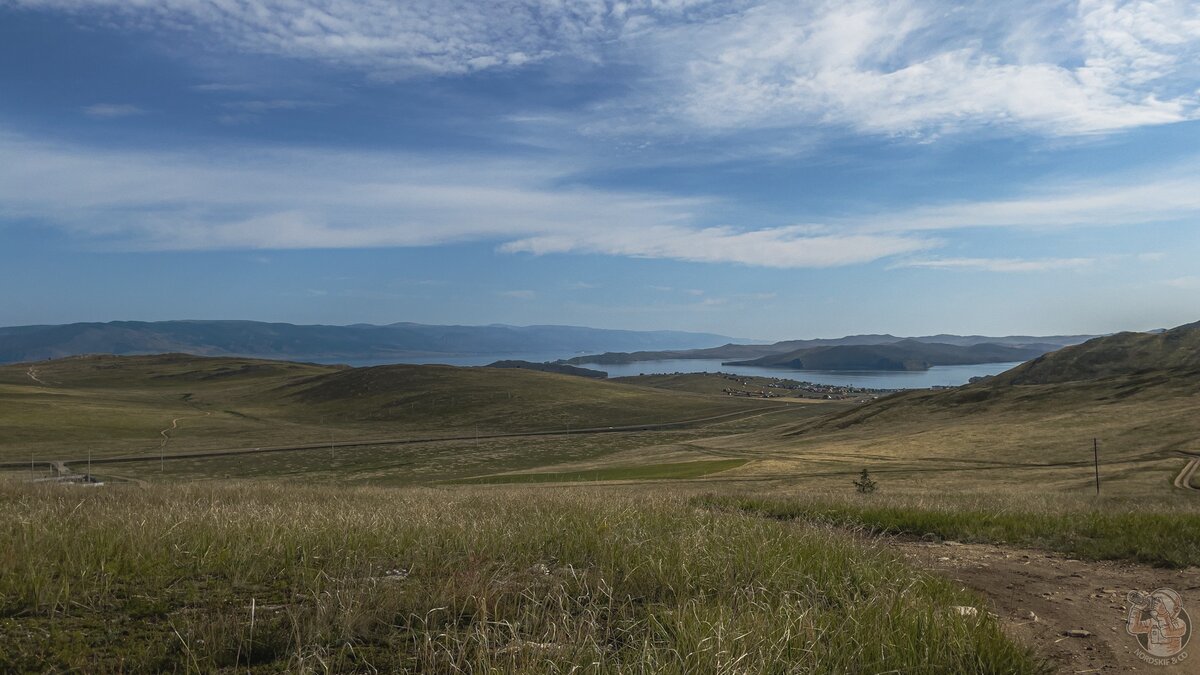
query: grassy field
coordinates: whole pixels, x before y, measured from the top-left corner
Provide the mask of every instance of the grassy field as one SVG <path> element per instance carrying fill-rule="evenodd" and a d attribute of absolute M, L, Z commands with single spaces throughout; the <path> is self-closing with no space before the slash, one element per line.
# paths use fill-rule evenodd
<path fill-rule="evenodd" d="M 695 503 L 711 508 L 737 511 L 771 518 L 865 529 L 873 533 L 901 534 L 967 542 L 994 543 L 1057 551 L 1089 560 L 1127 560 L 1178 568 L 1200 565 L 1200 504 L 1190 495 L 1148 495 L 1137 498 L 1096 499 L 1062 494 L 1037 495 L 1012 493 L 891 495 L 855 495 L 842 491 L 771 497 L 712 495 L 696 497 Z"/>
<path fill-rule="evenodd" d="M 1177 568 L 1200 564 L 1200 500 L 1170 486 L 1200 434 L 1194 379 L 1151 381 L 1144 375 L 1103 382 L 1049 382 L 903 394 L 867 403 L 787 403 L 723 396 L 710 376 L 672 376 L 619 383 L 516 370 L 404 366 L 357 369 L 261 361 L 159 357 L 96 357 L 0 368 L 0 460 L 129 457 L 134 460 L 96 465 L 104 488 L 24 483 L 21 469 L 0 478 L 0 672 L 583 672 L 612 673 L 1040 672 L 1045 665 L 1007 637 L 986 610 L 980 598 L 903 562 L 877 534 L 1023 546 L 1089 559 L 1120 559 Z M 201 457 L 186 453 L 290 444 L 317 447 Z M 1101 439 L 1103 497 L 1093 497 L 1092 437 Z M 856 495 L 850 481 L 866 467 L 880 484 L 876 494 Z"/>
<path fill-rule="evenodd" d="M 463 484 L 478 483 L 504 484 L 515 483 L 553 483 L 591 481 L 621 481 L 687 479 L 699 478 L 738 467 L 744 464 L 747 460 L 737 459 L 705 460 L 652 464 L 641 464 L 630 466 L 619 466 L 567 472 L 548 472 L 500 474 L 456 481 Z"/>
<path fill-rule="evenodd" d="M 536 493 L 508 488 L 426 490 L 302 488 L 260 484 L 93 489 L 0 484 L 0 640 L 0 670 L 7 672 L 194 672 L 825 673 L 829 672 L 984 673 L 1038 672 L 1042 666 L 1024 649 L 1009 641 L 985 610 L 969 617 L 955 607 L 982 607 L 981 599 L 838 531 L 694 506 L 674 497 L 571 491 Z"/>
<path fill-rule="evenodd" d="M 0 368 L 0 461 L 48 460 L 142 454 L 157 457 L 167 429 L 169 453 L 324 442 L 332 437 L 339 441 L 516 432 L 661 423 L 760 409 L 771 403 L 680 393 L 531 371 L 429 366 L 396 366 L 356 369 L 240 359 L 212 359 L 169 355 L 142 357 L 87 357 Z"/>
<path fill-rule="evenodd" d="M 756 460 L 733 474 L 744 480 L 777 487 L 801 484 L 814 488 L 838 487 L 866 467 L 892 489 L 911 491 L 1047 491 L 1086 494 L 1094 491 L 1093 439 L 1098 439 L 1104 494 L 1132 496 L 1170 490 L 1171 482 L 1186 463 L 1181 451 L 1200 452 L 1200 415 L 1196 415 L 1196 378 L 1181 381 L 1143 389 L 1123 388 L 1129 381 L 1023 385 L 991 390 L 982 386 L 942 392 L 918 391 L 895 395 L 867 405 L 714 443 L 727 455 Z"/>

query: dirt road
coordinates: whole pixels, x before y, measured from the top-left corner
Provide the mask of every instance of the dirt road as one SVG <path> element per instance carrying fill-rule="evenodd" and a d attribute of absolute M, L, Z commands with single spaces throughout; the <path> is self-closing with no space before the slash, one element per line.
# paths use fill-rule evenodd
<path fill-rule="evenodd" d="M 40 379 L 37 374 L 37 370 L 35 366 L 30 366 L 26 374 L 35 382 L 44 386 L 48 386 L 48 383 Z"/>
<path fill-rule="evenodd" d="M 1182 489 L 1196 491 L 1200 491 L 1193 484 L 1193 478 L 1200 468 L 1200 456 L 1193 456 L 1184 467 L 1174 481 L 1174 487 Z"/>
<path fill-rule="evenodd" d="M 178 424 L 180 420 L 192 417 L 206 417 L 211 415 L 211 412 L 205 412 L 201 414 L 173 418 L 169 427 L 160 431 L 162 438 L 160 449 L 165 449 L 165 448 L 171 439 L 170 432 L 178 429 Z"/>
<path fill-rule="evenodd" d="M 1145 663 L 1137 657 L 1138 642 L 1126 632 L 1126 594 L 1133 590 L 1152 591 L 1159 588 L 1172 588 L 1181 594 L 1195 624 L 1200 623 L 1200 569 L 1168 570 L 1122 562 L 1085 562 L 1050 553 L 977 544 L 932 543 L 893 539 L 883 540 L 920 567 L 939 573 L 985 595 L 1008 632 L 1018 639 L 1034 647 L 1064 673 L 1113 673 L 1136 672 L 1168 675 L 1200 673 L 1200 638 L 1194 634 L 1187 650 L 1193 656 L 1178 666 L 1161 666 Z M 1091 634 L 1086 637 L 1067 637 L 1066 630 L 1084 630 Z"/>

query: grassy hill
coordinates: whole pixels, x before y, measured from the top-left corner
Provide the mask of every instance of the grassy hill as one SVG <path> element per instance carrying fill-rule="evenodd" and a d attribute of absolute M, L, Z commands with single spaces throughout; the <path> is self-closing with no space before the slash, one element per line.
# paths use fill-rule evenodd
<path fill-rule="evenodd" d="M 142 453 L 157 457 L 165 438 L 169 453 L 225 448 L 242 448 L 348 440 L 522 432 L 663 423 L 762 408 L 767 403 L 661 390 L 520 369 L 456 368 L 445 366 L 385 366 L 357 369 L 285 362 L 169 355 L 127 357 L 93 356 L 0 367 L 0 462 L 71 458 Z"/>
<path fill-rule="evenodd" d="M 1100 440 L 1102 483 L 1117 491 L 1168 490 L 1184 461 L 1179 452 L 1200 452 L 1200 415 L 1196 415 L 1196 397 L 1200 392 L 1200 331 L 1193 325 L 1158 334 L 1122 334 L 1099 339 L 1048 355 L 993 378 L 948 391 L 915 391 L 894 395 L 869 405 L 732 440 L 724 449 L 762 460 L 734 473 L 748 480 L 840 482 L 863 467 L 879 474 L 896 489 L 1040 488 L 1085 491 L 1093 489 L 1092 439 Z"/>
<path fill-rule="evenodd" d="M 1137 333 L 1122 333 L 1065 348 L 1057 353 L 1039 358 L 1001 375 L 992 383 L 1015 385 L 1046 384 L 1125 377 L 1133 378 L 1155 374 L 1171 378 L 1194 379 L 1200 371 L 1200 322 L 1155 334 Z"/>

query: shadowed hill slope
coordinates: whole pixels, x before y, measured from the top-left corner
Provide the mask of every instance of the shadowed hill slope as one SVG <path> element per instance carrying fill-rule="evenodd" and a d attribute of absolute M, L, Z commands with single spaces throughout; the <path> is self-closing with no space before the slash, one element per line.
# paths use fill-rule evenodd
<path fill-rule="evenodd" d="M 1174 377 L 1193 377 L 1200 373 L 1200 321 L 1156 334 L 1134 333 L 1121 333 L 1065 348 L 1056 353 L 1043 356 L 998 376 L 991 384 L 996 385 L 1006 384 L 1011 385 L 1046 384 L 1142 375 L 1158 372 Z"/>

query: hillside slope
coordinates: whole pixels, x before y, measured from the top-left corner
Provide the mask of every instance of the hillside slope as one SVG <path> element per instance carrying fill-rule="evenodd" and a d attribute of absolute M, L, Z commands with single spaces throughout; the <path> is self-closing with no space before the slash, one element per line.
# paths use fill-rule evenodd
<path fill-rule="evenodd" d="M 352 439 L 535 431 L 664 423 L 761 408 L 765 402 L 666 391 L 581 377 L 517 369 L 398 365 L 367 368 L 350 368 L 286 362 L 167 354 L 150 356 L 93 356 L 0 367 L 0 461 L 69 456 L 158 453 L 168 437 L 170 451 L 255 447 Z"/>
<path fill-rule="evenodd" d="M 1192 324 L 1159 334 L 1118 334 L 1052 353 L 995 377 L 951 390 L 905 392 L 837 414 L 775 428 L 725 445 L 721 449 L 764 458 L 745 478 L 792 481 L 801 476 L 823 476 L 846 485 L 846 476 L 865 468 L 881 473 L 893 489 L 931 485 L 941 488 L 972 485 L 1024 489 L 1037 484 L 1047 489 L 1094 490 L 1093 439 L 1099 442 L 1102 478 L 1108 489 L 1133 493 L 1145 489 L 1170 491 L 1172 481 L 1186 462 L 1180 452 L 1200 453 L 1200 326 Z"/>
<path fill-rule="evenodd" d="M 1134 333 L 1122 333 L 1065 348 L 1055 354 L 1043 356 L 999 376 L 991 383 L 995 386 L 1002 385 L 1048 384 L 1141 375 L 1157 372 L 1173 377 L 1193 377 L 1200 372 L 1200 321 L 1156 334 Z"/>

